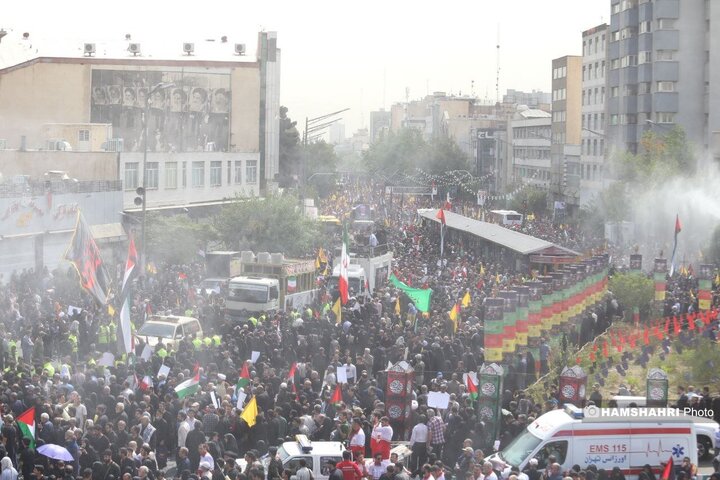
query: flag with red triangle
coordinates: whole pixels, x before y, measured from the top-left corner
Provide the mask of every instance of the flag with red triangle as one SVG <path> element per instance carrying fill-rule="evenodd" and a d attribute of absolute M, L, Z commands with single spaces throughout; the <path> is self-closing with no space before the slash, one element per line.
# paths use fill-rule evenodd
<path fill-rule="evenodd" d="M 236 385 L 236 392 L 237 392 L 244 387 L 250 384 L 250 375 L 249 368 L 247 362 L 244 362 Z"/>
<path fill-rule="evenodd" d="M 603 344 L 602 353 L 604 358 L 608 358 L 609 356 L 608 346 L 608 342 L 606 340 Z"/>
<path fill-rule="evenodd" d="M 649 329 L 647 326 L 644 328 L 643 337 L 644 345 L 648 346 L 650 342 L 649 337 Z"/>
<path fill-rule="evenodd" d="M 676 316 L 673 316 L 673 331 L 675 335 L 678 335 L 681 331 L 680 323 L 679 322 Z"/>
<path fill-rule="evenodd" d="M 671 455 L 668 461 L 664 467 L 660 477 L 660 480 L 672 480 L 674 477 L 674 465 L 673 458 Z"/>
<path fill-rule="evenodd" d="M 342 403 L 343 399 L 342 392 L 342 388 L 340 383 L 337 383 L 335 389 L 331 398 L 330 403 L 337 405 L 337 404 Z"/>
<path fill-rule="evenodd" d="M 30 448 L 34 448 L 35 442 L 35 432 L 36 428 L 35 415 L 35 407 L 32 407 L 17 417 L 16 421 L 20 429 L 23 438 L 30 438 Z"/>
<path fill-rule="evenodd" d="M 467 375 L 467 388 L 470 400 L 473 402 L 477 401 L 479 395 L 477 387 L 473 381 L 470 375 Z"/>

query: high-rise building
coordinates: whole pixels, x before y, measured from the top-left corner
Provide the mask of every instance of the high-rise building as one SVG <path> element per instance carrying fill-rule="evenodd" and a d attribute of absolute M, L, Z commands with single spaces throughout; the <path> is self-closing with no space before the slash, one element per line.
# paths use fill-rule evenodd
<path fill-rule="evenodd" d="M 659 133 L 678 124 L 684 129 L 690 141 L 701 147 L 709 147 L 714 132 L 720 131 L 720 48 L 720 4 L 713 0 L 611 0 L 611 20 L 609 28 L 607 87 L 607 137 L 617 149 L 637 152 L 642 134 L 649 129 L 655 129 Z"/>
<path fill-rule="evenodd" d="M 552 60 L 552 116 L 551 139 L 551 179 L 550 192 L 556 204 L 563 207 L 577 205 L 579 196 L 579 176 L 581 133 L 581 112 L 582 104 L 581 100 L 582 84 L 582 56 L 565 56 Z"/>
<path fill-rule="evenodd" d="M 389 133 L 391 125 L 391 112 L 381 108 L 379 111 L 374 111 L 370 112 L 370 140 L 372 144 Z"/>
<path fill-rule="evenodd" d="M 605 145 L 606 71 L 607 41 L 608 24 L 601 24 L 582 33 L 583 50 L 582 59 L 582 76 L 581 151 L 578 174 L 580 178 L 580 205 L 585 205 L 602 190 L 605 153 Z"/>

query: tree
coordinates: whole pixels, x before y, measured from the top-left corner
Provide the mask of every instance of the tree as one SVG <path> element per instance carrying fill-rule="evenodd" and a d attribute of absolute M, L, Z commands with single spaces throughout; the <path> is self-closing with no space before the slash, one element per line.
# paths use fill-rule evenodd
<path fill-rule="evenodd" d="M 515 194 L 510 202 L 510 209 L 527 214 L 532 213 L 536 215 L 541 215 L 545 213 L 547 209 L 547 191 L 538 188 L 526 187 L 516 194 Z"/>
<path fill-rule="evenodd" d="M 184 215 L 165 216 L 154 212 L 148 213 L 146 238 L 148 243 L 147 250 L 148 257 L 161 261 L 177 264 L 187 263 L 196 259 L 198 250 L 204 249 L 207 241 L 214 237 L 214 233 L 207 224 L 195 222 Z"/>
<path fill-rule="evenodd" d="M 651 310 L 651 304 L 654 298 L 654 284 L 653 280 L 638 272 L 631 272 L 616 274 L 610 279 L 609 288 L 626 311 L 631 312 L 637 307 L 642 318 L 647 318 Z"/>
<path fill-rule="evenodd" d="M 376 171 L 391 176 L 399 172 L 412 174 L 415 169 L 420 169 L 432 174 L 441 174 L 450 170 L 468 170 L 468 159 L 453 140 L 446 138 L 437 138 L 428 143 L 423 137 L 422 132 L 415 129 L 407 128 L 395 133 L 389 134 L 370 146 L 369 150 L 365 154 L 365 159 L 371 171 Z"/>
<path fill-rule="evenodd" d="M 279 180 L 280 186 L 285 187 L 294 185 L 294 177 L 300 175 L 300 152 L 299 148 L 300 142 L 300 135 L 296 126 L 297 122 L 292 120 L 287 116 L 288 108 L 281 105 L 279 113 Z"/>
<path fill-rule="evenodd" d="M 323 141 L 319 141 L 308 144 L 307 147 L 302 149 L 302 153 L 305 157 L 305 173 L 308 186 L 312 187 L 320 197 L 326 197 L 334 190 L 336 183 L 336 170 L 339 160 L 332 146 Z"/>
<path fill-rule="evenodd" d="M 626 153 L 617 158 L 618 175 L 620 180 L 634 187 L 661 184 L 678 176 L 690 176 L 694 174 L 696 167 L 696 161 L 685 133 L 681 127 L 677 126 L 661 134 L 651 130 L 644 133 L 640 141 L 641 152 L 637 154 Z"/>
<path fill-rule="evenodd" d="M 265 198 L 241 198 L 223 207 L 219 214 L 213 218 L 213 225 L 225 247 L 232 250 L 247 250 L 273 252 L 280 252 L 289 256 L 302 257 L 311 252 L 316 244 L 321 244 L 322 239 L 319 223 L 304 216 L 300 209 L 298 199 L 289 195 L 283 196 L 269 196 Z"/>

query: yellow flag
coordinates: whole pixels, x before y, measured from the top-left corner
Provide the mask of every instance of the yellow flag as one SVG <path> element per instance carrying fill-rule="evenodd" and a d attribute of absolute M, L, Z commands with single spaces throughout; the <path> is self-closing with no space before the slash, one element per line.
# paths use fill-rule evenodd
<path fill-rule="evenodd" d="M 471 297 L 469 291 L 467 291 L 464 296 L 462 300 L 462 306 L 466 308 L 471 305 Z"/>
<path fill-rule="evenodd" d="M 315 264 L 315 270 L 319 270 L 321 266 L 319 255 L 316 257 Z"/>
<path fill-rule="evenodd" d="M 256 418 L 258 414 L 258 409 L 256 399 L 254 396 L 250 401 L 245 407 L 240 416 L 248 425 L 249 427 L 253 427 L 256 423 Z"/>
<path fill-rule="evenodd" d="M 720 273 L 718 273 L 715 278 L 715 283 L 718 285 L 720 285 Z"/>
<path fill-rule="evenodd" d="M 342 313 L 342 309 L 341 300 L 339 296 L 337 300 L 335 303 L 332 308 L 332 310 L 336 317 L 336 324 L 340 324 L 341 323 Z"/>
<path fill-rule="evenodd" d="M 485 270 L 483 265 L 481 262 L 480 267 L 480 275 L 485 275 Z"/>
<path fill-rule="evenodd" d="M 399 296 L 396 301 L 395 307 L 394 311 L 396 315 L 400 315 L 401 313 L 401 308 L 399 298 Z"/>
<path fill-rule="evenodd" d="M 499 284 L 501 281 L 499 273 L 497 274 L 496 274 L 495 278 L 495 282 Z"/>
<path fill-rule="evenodd" d="M 453 323 L 454 332 L 456 332 L 458 328 L 458 315 L 459 305 L 455 304 L 451 310 L 449 313 L 448 311 L 449 317 Z"/>
<path fill-rule="evenodd" d="M 112 305 L 108 305 L 108 310 L 107 308 L 108 313 L 111 317 L 115 315 L 115 310 Z"/>

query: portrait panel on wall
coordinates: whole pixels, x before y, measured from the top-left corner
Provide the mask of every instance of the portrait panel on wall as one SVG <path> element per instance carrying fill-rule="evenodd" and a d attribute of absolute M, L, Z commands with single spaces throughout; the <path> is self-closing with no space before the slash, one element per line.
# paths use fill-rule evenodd
<path fill-rule="evenodd" d="M 94 86 L 92 90 L 92 97 L 93 105 L 107 105 L 107 94 L 106 89 L 102 86 Z"/>
<path fill-rule="evenodd" d="M 187 93 L 181 88 L 174 88 L 171 93 L 170 102 L 170 112 L 181 112 L 185 111 L 185 106 L 187 103 Z"/>
<path fill-rule="evenodd" d="M 135 106 L 137 98 L 136 90 L 134 87 L 126 86 L 123 89 L 123 102 L 122 100 L 123 105 L 127 107 L 131 107 Z"/>
<path fill-rule="evenodd" d="M 192 112 L 201 112 L 205 111 L 207 104 L 208 93 L 206 89 L 200 87 L 196 87 L 191 89 L 190 103 L 189 110 Z"/>
<path fill-rule="evenodd" d="M 108 104 L 116 105 L 121 104 L 122 98 L 122 89 L 121 85 L 110 85 L 107 87 L 108 93 Z"/>
<path fill-rule="evenodd" d="M 166 92 L 162 90 L 158 90 L 152 94 L 150 107 L 153 109 L 164 110 L 166 107 L 167 100 L 166 96 Z"/>
<path fill-rule="evenodd" d="M 145 108 L 145 103 L 147 99 L 148 90 L 149 89 L 145 87 L 141 87 L 137 89 L 137 96 L 135 104 L 136 108 L 137 107 Z"/>
<path fill-rule="evenodd" d="M 213 95 L 212 110 L 213 113 L 229 113 L 230 97 L 230 93 L 228 89 L 222 88 L 218 88 L 213 91 Z"/>

